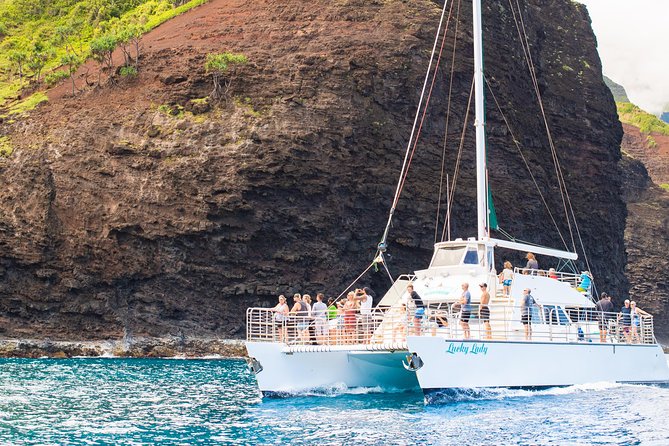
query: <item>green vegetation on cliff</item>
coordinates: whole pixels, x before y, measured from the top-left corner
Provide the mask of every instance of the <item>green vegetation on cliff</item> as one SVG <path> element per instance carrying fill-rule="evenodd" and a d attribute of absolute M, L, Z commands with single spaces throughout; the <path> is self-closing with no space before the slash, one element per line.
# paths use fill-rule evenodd
<path fill-rule="evenodd" d="M 127 66 L 129 54 L 124 45 L 133 45 L 139 51 L 139 37 L 144 33 L 179 14 L 208 1 L 202 0 L 0 0 L 0 105 L 18 96 L 21 89 L 30 86 L 52 85 L 69 76 L 73 68 L 93 55 L 94 42 L 102 40 L 113 42 L 113 47 L 123 45 Z M 55 70 L 64 65 L 68 67 L 64 75 Z"/>
<path fill-rule="evenodd" d="M 655 116 L 642 110 L 637 106 L 631 103 L 618 102 L 616 103 L 620 121 L 624 123 L 632 125 L 639 128 L 642 133 L 656 133 L 664 135 L 669 135 L 669 124 L 665 123 Z"/>
<path fill-rule="evenodd" d="M 603 78 L 606 85 L 612 93 L 616 102 L 620 102 L 629 103 L 630 101 L 627 95 L 626 91 L 623 86 L 617 83 L 606 76 L 603 77 Z"/>

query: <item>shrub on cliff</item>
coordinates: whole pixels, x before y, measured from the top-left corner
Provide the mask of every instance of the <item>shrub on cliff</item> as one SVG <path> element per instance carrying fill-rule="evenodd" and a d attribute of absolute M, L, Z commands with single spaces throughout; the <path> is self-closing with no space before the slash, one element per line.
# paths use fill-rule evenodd
<path fill-rule="evenodd" d="M 119 41 L 118 37 L 114 34 L 109 33 L 101 36 L 91 41 L 90 48 L 93 59 L 99 63 L 101 71 L 109 71 L 109 78 L 111 79 L 114 67 L 113 57 L 113 53 Z M 100 82 L 100 78 L 98 78 L 98 85 Z"/>
<path fill-rule="evenodd" d="M 217 54 L 211 53 L 207 55 L 205 66 L 206 72 L 212 75 L 214 87 L 210 97 L 215 100 L 220 99 L 229 90 L 231 79 L 224 80 L 224 77 L 227 73 L 229 68 L 234 65 L 245 64 L 249 61 L 245 55 L 226 52 L 225 53 Z"/>
<path fill-rule="evenodd" d="M 656 133 L 665 135 L 669 135 L 669 124 L 666 124 L 657 117 L 644 111 L 637 106 L 631 103 L 616 102 L 620 120 L 621 122 L 632 125 L 640 129 L 641 132 L 646 133 Z"/>

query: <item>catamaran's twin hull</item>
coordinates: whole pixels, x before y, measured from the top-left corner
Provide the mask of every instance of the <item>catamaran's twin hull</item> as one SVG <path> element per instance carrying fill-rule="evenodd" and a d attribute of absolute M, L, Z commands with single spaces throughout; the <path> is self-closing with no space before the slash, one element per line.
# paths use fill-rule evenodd
<path fill-rule="evenodd" d="M 257 360 L 262 370 L 256 374 L 257 382 L 263 395 L 299 393 L 314 390 L 337 388 L 376 388 L 386 391 L 419 389 L 416 373 L 405 370 L 402 364 L 407 354 L 407 350 L 389 351 L 348 350 L 289 352 L 284 344 L 273 342 L 248 342 L 246 345 L 249 356 Z"/>
<path fill-rule="evenodd" d="M 422 359 L 423 365 L 417 372 L 419 384 L 426 394 L 447 389 L 506 387 L 536 388 L 573 385 L 597 382 L 662 383 L 669 382 L 669 368 L 662 348 L 656 344 L 645 345 L 582 343 L 475 341 L 450 340 L 439 337 L 410 336 L 407 340 L 409 351 L 414 352 Z"/>

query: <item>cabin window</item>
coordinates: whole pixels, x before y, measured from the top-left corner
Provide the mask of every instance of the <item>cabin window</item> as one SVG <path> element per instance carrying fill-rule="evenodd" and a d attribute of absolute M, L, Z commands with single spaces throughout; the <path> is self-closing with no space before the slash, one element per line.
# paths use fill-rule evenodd
<path fill-rule="evenodd" d="M 478 265 L 479 263 L 479 258 L 477 250 L 471 248 L 467 250 L 464 260 L 464 264 Z"/>
<path fill-rule="evenodd" d="M 462 247 L 446 247 L 438 249 L 433 259 L 431 266 L 435 267 L 460 265 L 462 259 L 465 252 L 466 248 Z"/>

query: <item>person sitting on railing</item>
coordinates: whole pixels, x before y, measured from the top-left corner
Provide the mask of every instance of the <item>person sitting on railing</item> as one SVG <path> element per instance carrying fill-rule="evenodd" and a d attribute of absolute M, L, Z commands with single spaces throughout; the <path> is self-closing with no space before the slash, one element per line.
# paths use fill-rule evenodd
<path fill-rule="evenodd" d="M 596 304 L 597 318 L 599 327 L 600 337 L 600 342 L 605 344 L 607 335 L 608 328 L 608 324 L 614 311 L 614 307 L 611 301 L 611 298 L 606 293 L 602 293 L 601 298 Z"/>
<path fill-rule="evenodd" d="M 413 322 L 413 335 L 421 335 L 422 321 L 425 314 L 425 307 L 424 303 L 421 298 L 415 290 L 413 284 L 407 284 L 407 292 L 409 293 L 409 297 L 413 303 L 415 307 Z"/>
<path fill-rule="evenodd" d="M 291 315 L 295 316 L 296 320 L 297 337 L 302 344 L 307 344 L 309 341 L 309 313 L 307 304 L 302 301 L 302 297 L 298 292 L 294 296 L 294 305 L 290 312 Z"/>
<path fill-rule="evenodd" d="M 631 343 L 631 313 L 630 300 L 626 299 L 624 302 L 624 305 L 621 309 L 618 315 L 617 319 L 619 323 L 622 328 L 622 332 L 627 343 Z"/>
<path fill-rule="evenodd" d="M 314 327 L 316 342 L 318 344 L 325 344 L 327 341 L 328 328 L 327 315 L 328 307 L 323 301 L 324 297 L 323 293 L 318 293 L 316 297 L 317 302 L 312 307 L 312 315 L 314 322 Z"/>
<path fill-rule="evenodd" d="M 500 282 L 503 286 L 503 294 L 506 298 L 510 296 L 510 290 L 513 278 L 513 267 L 510 261 L 504 261 L 504 267 L 503 271 L 499 275 Z"/>
<path fill-rule="evenodd" d="M 485 329 L 485 339 L 492 339 L 492 332 L 490 324 L 490 310 L 488 305 L 490 300 L 490 294 L 487 289 L 487 283 L 481 283 L 480 286 L 482 292 L 480 300 L 479 311 L 479 319 L 483 322 Z"/>
<path fill-rule="evenodd" d="M 641 328 L 641 316 L 650 316 L 650 314 L 641 309 L 636 306 L 636 301 L 631 301 L 630 304 L 631 309 L 630 314 L 631 315 L 632 341 L 633 343 L 637 343 L 642 341 L 639 336 L 639 332 Z"/>
<path fill-rule="evenodd" d="M 525 332 L 525 340 L 531 340 L 532 332 L 532 309 L 536 302 L 531 294 L 531 290 L 527 288 L 523 290 L 523 297 L 521 301 L 521 321 L 524 326 Z"/>
<path fill-rule="evenodd" d="M 583 271 L 580 276 L 579 279 L 580 279 L 580 283 L 578 287 L 577 286 L 577 291 L 581 292 L 582 293 L 588 293 L 591 286 L 592 278 L 592 277 L 589 271 Z"/>
<path fill-rule="evenodd" d="M 287 339 L 287 329 L 286 322 L 288 318 L 289 309 L 284 295 L 280 295 L 278 298 L 278 304 L 270 310 L 275 313 L 273 317 L 276 329 L 279 334 L 279 341 L 284 343 Z"/>
<path fill-rule="evenodd" d="M 469 285 L 468 283 L 463 283 L 461 287 L 463 291 L 461 295 L 460 304 L 461 304 L 460 323 L 463 330 L 463 335 L 464 339 L 470 339 L 470 333 L 469 320 L 471 316 L 471 294 L 468 289 Z"/>

